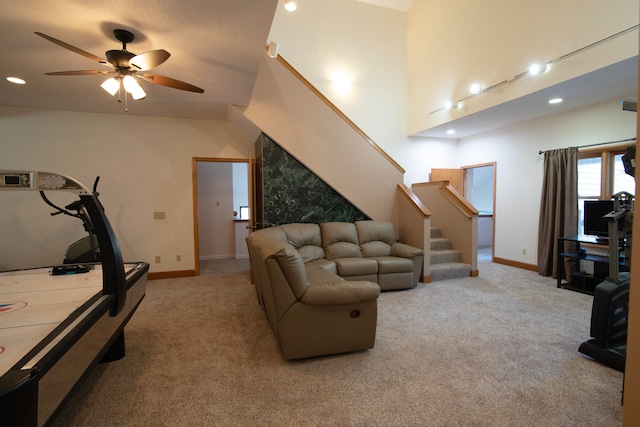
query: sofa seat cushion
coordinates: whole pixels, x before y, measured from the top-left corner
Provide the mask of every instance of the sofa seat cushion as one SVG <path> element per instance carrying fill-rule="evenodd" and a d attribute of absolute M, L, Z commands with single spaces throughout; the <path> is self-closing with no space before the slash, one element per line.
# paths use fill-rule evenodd
<path fill-rule="evenodd" d="M 413 279 L 413 272 L 402 272 L 398 273 L 379 274 L 377 282 L 381 289 L 385 291 L 394 290 L 409 289 L 414 288 L 416 284 Z"/>
<path fill-rule="evenodd" d="M 335 263 L 333 260 L 321 259 L 316 260 L 305 263 L 305 267 L 308 272 L 313 269 L 323 269 L 337 275 L 337 268 Z"/>
<path fill-rule="evenodd" d="M 338 275 L 325 269 L 320 268 L 307 269 L 307 275 L 308 285 L 324 284 L 329 283 L 333 283 L 337 282 L 344 281 L 344 279 Z"/>
<path fill-rule="evenodd" d="M 341 280 L 333 283 L 324 283 L 309 285 L 301 300 L 303 303 L 313 305 L 343 305 L 376 300 L 380 294 L 380 287 L 375 283 L 367 281 L 347 281 Z"/>
<path fill-rule="evenodd" d="M 385 274 L 398 273 L 413 272 L 413 268 L 414 264 L 412 260 L 405 258 L 389 256 L 385 256 L 381 257 L 375 257 L 369 258 L 375 260 L 378 264 L 378 274 Z"/>
<path fill-rule="evenodd" d="M 378 264 L 376 260 L 371 258 L 340 258 L 333 260 L 336 265 L 338 274 L 343 277 L 356 276 L 364 276 L 378 273 Z"/>

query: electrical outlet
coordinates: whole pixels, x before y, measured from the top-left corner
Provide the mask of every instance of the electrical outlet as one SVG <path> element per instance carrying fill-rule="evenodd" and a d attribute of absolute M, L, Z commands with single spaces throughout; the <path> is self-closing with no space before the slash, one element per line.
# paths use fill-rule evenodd
<path fill-rule="evenodd" d="M 155 259 L 155 263 L 161 263 L 161 256 L 156 256 Z"/>
<path fill-rule="evenodd" d="M 522 255 L 527 255 L 527 249 L 528 248 L 524 247 L 522 249 Z"/>
<path fill-rule="evenodd" d="M 177 262 L 181 262 L 181 255 L 177 254 L 179 255 L 176 255 L 176 260 Z"/>

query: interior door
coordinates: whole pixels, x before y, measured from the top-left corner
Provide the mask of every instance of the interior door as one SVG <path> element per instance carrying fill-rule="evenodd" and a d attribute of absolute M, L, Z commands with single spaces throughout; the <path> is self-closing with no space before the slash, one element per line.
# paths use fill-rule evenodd
<path fill-rule="evenodd" d="M 461 195 L 465 196 L 464 189 L 464 169 L 458 169 L 433 168 L 431 171 L 431 181 L 449 181 L 449 184 Z"/>

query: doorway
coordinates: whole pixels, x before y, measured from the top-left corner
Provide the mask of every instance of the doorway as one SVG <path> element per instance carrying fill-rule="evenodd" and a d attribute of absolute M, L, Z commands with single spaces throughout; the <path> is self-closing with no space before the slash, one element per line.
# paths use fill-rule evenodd
<path fill-rule="evenodd" d="M 496 163 L 492 162 L 464 167 L 464 196 L 478 211 L 478 256 L 493 260 L 494 252 L 495 220 L 495 199 Z"/>
<path fill-rule="evenodd" d="M 192 158 L 193 189 L 194 235 L 195 273 L 197 277 L 200 273 L 200 262 L 204 260 L 239 258 L 249 258 L 244 240 L 248 232 L 251 208 L 249 191 L 250 175 L 250 159 Z"/>

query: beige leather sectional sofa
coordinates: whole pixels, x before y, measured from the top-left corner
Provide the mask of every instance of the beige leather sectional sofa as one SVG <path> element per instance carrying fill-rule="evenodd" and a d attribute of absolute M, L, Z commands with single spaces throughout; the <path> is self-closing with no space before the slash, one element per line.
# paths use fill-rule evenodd
<path fill-rule="evenodd" d="M 247 241 L 253 277 L 258 300 L 263 307 L 272 330 L 286 359 L 298 359 L 367 349 L 374 347 L 377 318 L 377 300 L 381 290 L 409 289 L 416 286 L 420 278 L 424 254 L 422 250 L 398 242 L 393 224 L 385 221 L 358 221 L 354 223 L 334 222 L 319 224 L 287 224 L 255 231 L 248 236 Z"/>

